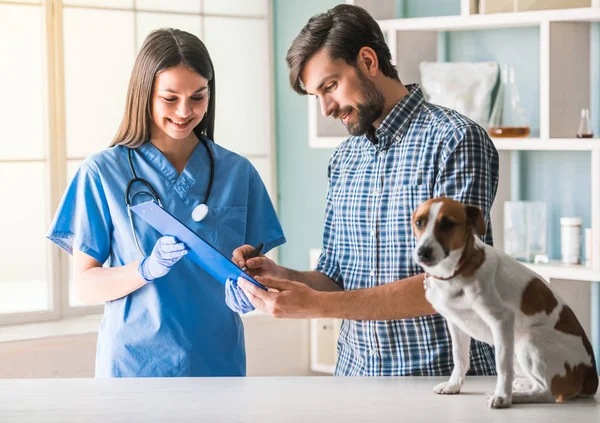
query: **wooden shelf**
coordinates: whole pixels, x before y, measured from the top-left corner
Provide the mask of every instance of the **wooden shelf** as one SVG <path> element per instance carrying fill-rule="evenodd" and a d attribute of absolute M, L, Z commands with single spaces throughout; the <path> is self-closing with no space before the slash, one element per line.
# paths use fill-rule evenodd
<path fill-rule="evenodd" d="M 586 8 L 537 11 L 529 12 L 503 13 L 485 15 L 453 16 L 399 19 L 385 19 L 377 21 L 382 30 L 415 31 L 445 31 L 468 30 L 503 28 L 538 26 L 546 22 L 600 22 L 600 8 Z"/>
<path fill-rule="evenodd" d="M 491 138 L 497 150 L 533 151 L 590 151 L 600 149 L 600 138 L 581 139 L 575 138 L 552 138 L 548 139 L 534 138 Z"/>

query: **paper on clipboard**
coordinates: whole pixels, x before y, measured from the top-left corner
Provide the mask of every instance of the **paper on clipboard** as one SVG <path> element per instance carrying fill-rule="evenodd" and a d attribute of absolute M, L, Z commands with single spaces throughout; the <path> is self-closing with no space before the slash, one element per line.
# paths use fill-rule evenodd
<path fill-rule="evenodd" d="M 217 280 L 224 284 L 228 278 L 236 281 L 240 276 L 253 283 L 262 289 L 267 290 L 264 286 L 255 280 L 203 239 L 155 202 L 149 201 L 131 207 L 132 211 L 162 234 L 163 236 L 170 235 L 185 243 L 190 248 L 187 256 Z"/>

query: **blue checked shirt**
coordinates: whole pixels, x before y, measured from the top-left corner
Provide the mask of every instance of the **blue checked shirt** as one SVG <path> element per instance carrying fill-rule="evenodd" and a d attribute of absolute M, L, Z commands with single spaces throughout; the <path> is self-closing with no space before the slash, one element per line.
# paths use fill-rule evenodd
<path fill-rule="evenodd" d="M 375 287 L 422 273 L 422 269 L 413 262 L 412 253 L 416 243 L 411 227 L 411 213 L 422 202 L 430 198 L 444 196 L 478 206 L 483 210 L 487 225 L 486 243 L 493 244 L 489 214 L 496 192 L 498 180 L 498 154 L 484 129 L 457 112 L 426 102 L 418 85 L 408 85 L 409 93 L 398 103 L 374 133 L 378 142 L 371 142 L 367 136 L 351 137 L 340 145 L 333 154 L 328 169 L 329 184 L 322 250 L 316 270 L 328 276 L 346 290 Z M 422 375 L 449 375 L 453 367 L 450 336 L 444 319 L 439 315 L 392 321 L 343 320 L 338 343 L 338 358 L 335 374 L 347 376 Z M 489 345 L 472 340 L 469 374 L 495 374 L 494 351 Z"/>

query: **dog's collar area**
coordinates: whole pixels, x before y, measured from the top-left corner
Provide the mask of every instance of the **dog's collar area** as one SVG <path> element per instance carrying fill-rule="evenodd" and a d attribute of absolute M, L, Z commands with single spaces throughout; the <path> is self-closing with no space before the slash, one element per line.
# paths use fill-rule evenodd
<path fill-rule="evenodd" d="M 425 279 L 426 279 L 432 276 L 433 277 L 436 279 L 445 281 L 450 280 L 457 276 L 460 272 L 462 268 L 462 265 L 460 268 L 456 270 L 454 274 L 453 274 L 449 277 L 446 278 L 433 275 L 426 272 L 424 273 L 425 275 Z"/>
<path fill-rule="evenodd" d="M 463 271 L 467 264 L 467 262 L 466 261 L 461 264 L 460 265 L 452 275 L 448 277 L 441 277 L 434 275 L 430 274 L 426 272 L 425 273 L 426 278 L 432 276 L 437 279 L 447 281 L 453 279 Z"/>

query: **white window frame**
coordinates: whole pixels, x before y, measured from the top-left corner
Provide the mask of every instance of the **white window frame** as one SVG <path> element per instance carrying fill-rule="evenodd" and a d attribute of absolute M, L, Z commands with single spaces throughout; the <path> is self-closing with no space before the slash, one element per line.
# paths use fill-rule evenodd
<path fill-rule="evenodd" d="M 44 122 L 47 136 L 44 141 L 47 147 L 47 156 L 43 160 L 47 165 L 46 178 L 47 182 L 46 191 L 48 197 L 45 221 L 48 229 L 67 186 L 67 163 L 64 70 L 63 33 L 63 7 L 83 7 L 87 9 L 132 11 L 137 12 L 168 13 L 174 12 L 138 8 L 133 0 L 133 7 L 116 7 L 63 5 L 61 0 L 41 0 L 37 3 L 17 0 L 0 0 L 1 4 L 38 7 L 42 10 L 44 26 L 43 50 L 45 115 Z M 49 309 L 40 311 L 9 313 L 0 313 L 0 326 L 27 323 L 57 320 L 103 313 L 104 305 L 82 306 L 70 306 L 69 301 L 69 265 L 68 254 L 45 238 L 39 241 L 46 243 L 48 294 Z M 276 203 L 276 167 L 274 115 L 274 86 L 272 20 L 272 5 L 270 1 L 264 0 L 267 5 L 266 16 L 247 17 L 251 19 L 264 19 L 268 29 L 268 38 L 269 60 L 266 65 L 270 78 L 270 152 L 266 155 L 246 154 L 249 159 L 257 158 L 268 159 L 270 176 L 268 183 L 271 197 Z M 241 17 L 234 14 L 220 15 L 202 13 L 176 12 L 179 14 L 197 16 L 201 19 L 206 16 Z M 2 162 L 25 162 L 30 160 L 0 160 Z M 85 158 L 69 157 L 70 161 Z M 269 255 L 276 259 L 276 252 Z M 132 37 L 138 37 L 135 32 Z"/>

